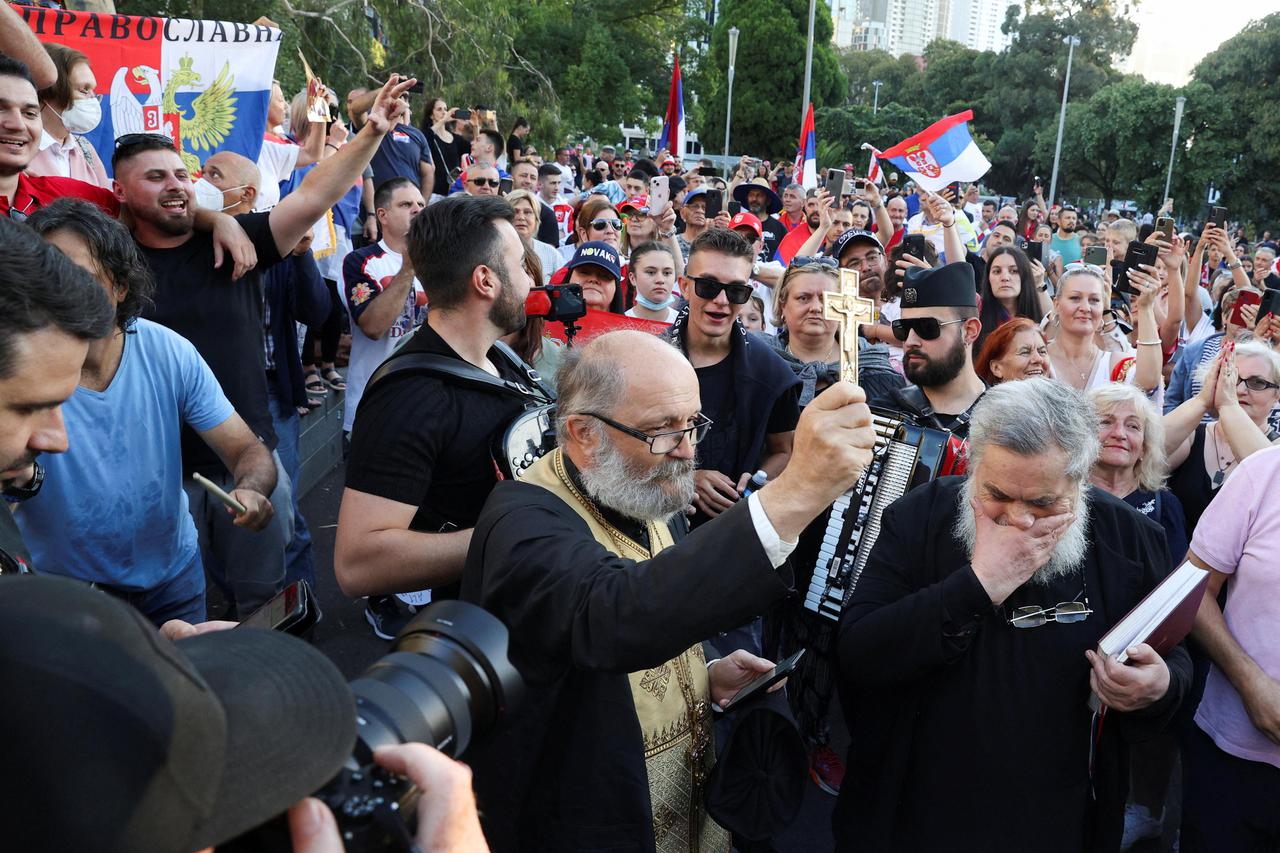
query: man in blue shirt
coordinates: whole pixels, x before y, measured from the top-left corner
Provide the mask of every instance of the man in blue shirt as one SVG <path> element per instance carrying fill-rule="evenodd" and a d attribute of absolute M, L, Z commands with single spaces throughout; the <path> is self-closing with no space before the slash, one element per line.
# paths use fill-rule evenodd
<path fill-rule="evenodd" d="M 194 428 L 234 475 L 236 487 L 229 493 L 244 509 L 234 523 L 255 531 L 266 526 L 274 513 L 268 497 L 275 484 L 276 468 L 270 452 L 234 410 L 211 371 L 190 342 L 173 331 L 137 317 L 155 285 L 127 228 L 89 204 L 64 198 L 34 214 L 28 222 L 51 243 L 99 280 L 116 310 L 113 333 L 90 345 L 78 387 L 62 409 L 71 446 L 68 453 L 47 458 L 44 488 L 19 508 L 17 520 L 39 570 L 87 580 L 128 601 L 159 625 L 171 618 L 197 623 L 205 620 L 205 583 L 196 531 L 183 487 L 181 429 L 184 423 Z"/>
<path fill-rule="evenodd" d="M 422 131 L 408 124 L 398 123 L 383 138 L 370 163 L 373 173 L 373 184 L 375 188 L 394 177 L 404 177 L 410 180 L 422 190 L 425 195 L 429 195 L 434 185 L 435 169 L 427 140 Z"/>

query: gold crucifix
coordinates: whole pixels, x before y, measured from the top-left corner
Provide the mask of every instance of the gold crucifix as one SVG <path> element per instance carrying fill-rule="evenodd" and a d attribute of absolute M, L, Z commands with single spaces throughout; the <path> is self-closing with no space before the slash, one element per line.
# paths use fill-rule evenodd
<path fill-rule="evenodd" d="M 840 377 L 858 385 L 858 326 L 862 323 L 872 323 L 876 321 L 874 301 L 860 296 L 859 285 L 859 273 L 849 269 L 841 269 L 838 290 L 822 292 L 825 319 L 838 321 L 840 348 Z"/>

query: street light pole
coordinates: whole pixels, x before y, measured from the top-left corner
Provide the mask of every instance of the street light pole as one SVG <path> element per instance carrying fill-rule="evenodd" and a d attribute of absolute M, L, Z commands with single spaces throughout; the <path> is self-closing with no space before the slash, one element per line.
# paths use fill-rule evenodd
<path fill-rule="evenodd" d="M 724 176 L 727 181 L 729 175 L 729 163 L 730 135 L 732 110 L 733 87 L 736 59 L 736 54 L 740 30 L 732 26 L 728 31 L 728 47 L 729 51 L 727 72 L 728 82 L 724 152 Z"/>
<path fill-rule="evenodd" d="M 1074 48 L 1080 44 L 1080 39 L 1075 36 L 1068 36 L 1063 41 L 1069 45 L 1069 51 L 1060 114 L 1051 178 L 1050 193 L 1047 203 L 1052 206 L 1056 197 L 1056 187 L 1065 121 L 1065 112 L 1067 104 Z"/>
<path fill-rule="evenodd" d="M 1171 152 L 1162 202 L 1169 197 L 1172 173 L 1179 135 L 1180 125 L 1186 101 L 1186 97 L 1178 96 L 1175 102 L 1175 114 L 1172 138 Z"/>
<path fill-rule="evenodd" d="M 884 84 L 879 80 L 875 80 L 871 82 L 874 88 L 873 111 L 873 115 L 878 113 L 878 98 L 880 87 Z"/>
<path fill-rule="evenodd" d="M 801 108 L 800 125 L 803 129 L 811 94 L 811 82 L 816 6 L 816 0 L 810 0 L 809 5 L 808 29 L 802 103 Z"/>

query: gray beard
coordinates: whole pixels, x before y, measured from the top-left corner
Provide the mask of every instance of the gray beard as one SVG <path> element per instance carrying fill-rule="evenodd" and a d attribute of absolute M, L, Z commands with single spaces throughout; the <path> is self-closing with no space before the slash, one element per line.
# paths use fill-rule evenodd
<path fill-rule="evenodd" d="M 656 467 L 644 472 L 633 471 L 622 454 L 608 438 L 602 435 L 600 444 L 589 466 L 582 467 L 579 472 L 583 486 L 593 501 L 632 519 L 643 522 L 665 522 L 669 517 L 690 505 L 695 493 L 694 460 L 666 459 Z"/>
<path fill-rule="evenodd" d="M 1082 487 L 1073 509 L 1076 519 L 1056 546 L 1048 562 L 1034 573 L 1028 581 L 1044 587 L 1052 580 L 1072 574 L 1080 567 L 1089 545 L 1088 535 L 1089 505 L 1086 496 L 1086 488 Z M 976 542 L 976 521 L 971 504 L 976 496 L 976 486 L 970 477 L 965 482 L 958 499 L 959 511 L 952 533 L 971 558 Z"/>

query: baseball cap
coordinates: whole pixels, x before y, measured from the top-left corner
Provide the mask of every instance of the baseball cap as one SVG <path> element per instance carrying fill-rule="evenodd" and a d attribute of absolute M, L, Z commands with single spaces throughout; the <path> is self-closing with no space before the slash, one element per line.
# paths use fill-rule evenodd
<path fill-rule="evenodd" d="M 621 259 L 617 250 L 611 245 L 602 241 L 590 241 L 580 245 L 566 268 L 570 271 L 578 266 L 593 265 L 603 268 L 612 275 L 615 280 L 621 280 Z"/>
<path fill-rule="evenodd" d="M 757 239 L 762 236 L 762 225 L 760 219 L 755 215 L 748 211 L 742 211 L 733 216 L 730 222 L 730 228 L 735 231 L 740 228 L 750 228 Z"/>
<path fill-rule="evenodd" d="M 662 161 L 661 166 L 671 165 L 678 166 L 680 165 L 678 161 L 672 156 L 668 156 Z"/>
<path fill-rule="evenodd" d="M 833 244 L 827 255 L 839 260 L 848 248 L 858 242 L 870 243 L 878 248 L 882 245 L 871 231 L 860 229 L 848 229 L 841 234 Z"/>
<path fill-rule="evenodd" d="M 279 814 L 332 779 L 351 755 L 356 733 L 354 701 L 343 677 L 329 660 L 302 641 L 282 633 L 247 627 L 207 633 L 171 643 L 135 609 L 85 584 L 63 577 L 0 577 L 0 679 L 12 735 L 7 744 L 0 802 L 9 845 L 22 851 L 107 850 L 188 853 L 227 841 Z"/>
<path fill-rule="evenodd" d="M 649 213 L 648 198 L 647 194 L 641 194 L 633 198 L 623 201 L 618 207 L 619 213 L 630 208 L 642 213 Z"/>
<path fill-rule="evenodd" d="M 705 195 L 707 191 L 707 187 L 698 187 L 689 191 L 686 195 L 684 201 L 686 205 L 690 202 L 699 197 Z"/>

